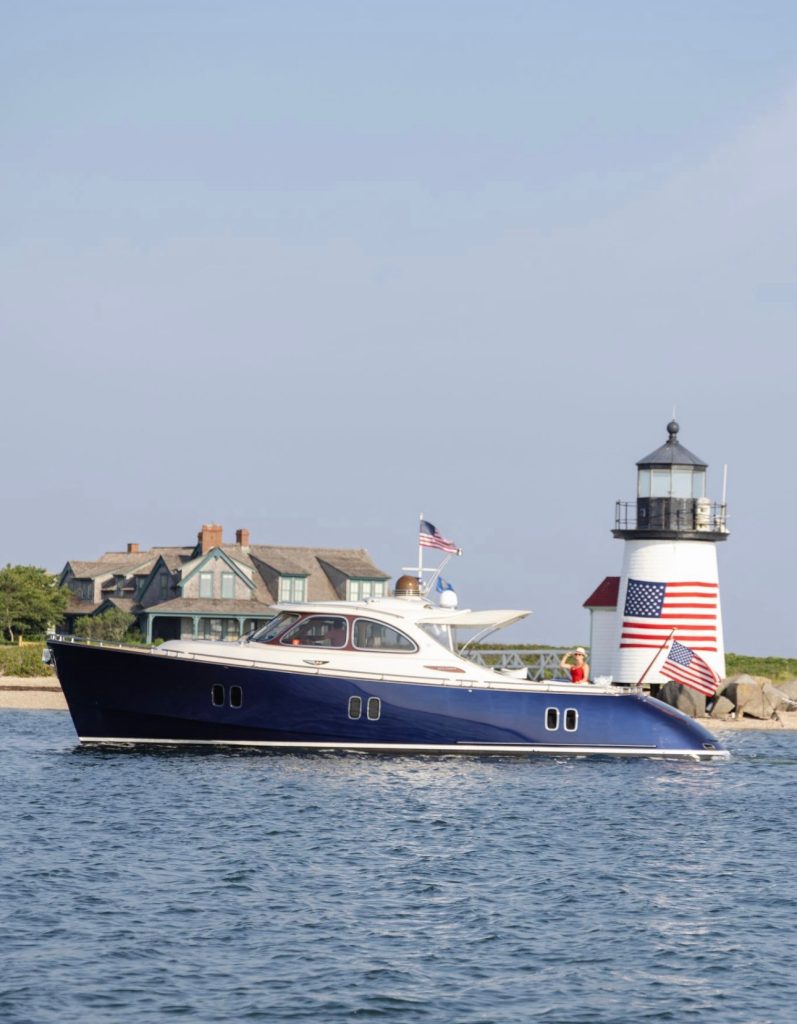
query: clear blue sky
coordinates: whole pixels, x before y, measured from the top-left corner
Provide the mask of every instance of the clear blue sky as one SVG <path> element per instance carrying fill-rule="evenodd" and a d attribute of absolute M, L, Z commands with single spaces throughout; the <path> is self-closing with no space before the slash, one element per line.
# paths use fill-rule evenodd
<path fill-rule="evenodd" d="M 635 461 L 666 439 L 665 426 L 676 406 L 683 443 L 709 462 L 711 495 L 720 497 L 723 464 L 728 462 L 731 538 L 719 551 L 727 649 L 797 656 L 791 589 L 795 575 L 794 389 L 797 333 L 797 6 L 789 2 L 472 2 L 468 0 L 56 2 L 0 2 L 0 320 L 2 341 L 0 561 L 60 566 L 136 540 L 143 545 L 189 543 L 204 520 L 249 528 L 256 543 L 364 546 L 388 573 L 411 563 L 420 511 L 466 550 L 449 574 L 464 605 L 534 608 L 522 638 L 550 643 L 586 641 L 589 621 L 580 605 L 603 576 L 620 572 L 621 544 L 610 536 L 615 501 L 634 496 Z"/>

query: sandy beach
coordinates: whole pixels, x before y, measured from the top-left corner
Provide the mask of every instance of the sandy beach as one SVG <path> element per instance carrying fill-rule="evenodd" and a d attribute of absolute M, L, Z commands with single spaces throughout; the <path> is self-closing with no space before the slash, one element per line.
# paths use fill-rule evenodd
<path fill-rule="evenodd" d="M 0 681 L 0 708 L 51 710 L 67 710 L 66 702 L 57 679 L 53 676 L 21 678 L 17 677 L 1 676 Z M 763 720 L 747 717 L 738 720 L 700 719 L 703 723 L 713 731 L 736 730 L 756 730 L 763 731 L 787 729 L 793 730 L 797 729 L 797 711 L 779 713 L 779 719 Z"/>

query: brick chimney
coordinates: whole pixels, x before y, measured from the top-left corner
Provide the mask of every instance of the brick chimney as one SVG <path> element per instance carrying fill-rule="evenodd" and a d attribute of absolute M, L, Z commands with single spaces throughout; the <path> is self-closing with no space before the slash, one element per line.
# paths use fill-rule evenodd
<path fill-rule="evenodd" d="M 244 528 L 236 529 L 236 544 L 246 548 L 249 546 L 249 539 L 250 533 L 248 529 Z"/>
<path fill-rule="evenodd" d="M 203 524 L 201 530 L 198 534 L 197 538 L 200 545 L 201 554 L 205 554 L 214 547 L 218 547 L 222 545 L 222 526 L 218 524 Z"/>
<path fill-rule="evenodd" d="M 127 547 L 127 554 L 138 554 L 140 550 L 139 543 L 128 542 Z"/>

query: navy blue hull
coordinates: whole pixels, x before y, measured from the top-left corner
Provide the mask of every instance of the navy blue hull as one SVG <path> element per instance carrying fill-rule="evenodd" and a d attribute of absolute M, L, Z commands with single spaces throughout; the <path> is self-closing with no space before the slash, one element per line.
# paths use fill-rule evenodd
<path fill-rule="evenodd" d="M 585 688 L 566 693 L 524 690 L 483 689 L 332 677 L 223 665 L 132 650 L 50 640 L 49 644 L 78 736 L 83 742 L 194 743 L 240 744 L 298 748 L 332 748 L 484 752 L 527 751 L 713 757 L 724 752 L 713 736 L 697 723 L 668 706 L 637 693 L 603 693 Z"/>

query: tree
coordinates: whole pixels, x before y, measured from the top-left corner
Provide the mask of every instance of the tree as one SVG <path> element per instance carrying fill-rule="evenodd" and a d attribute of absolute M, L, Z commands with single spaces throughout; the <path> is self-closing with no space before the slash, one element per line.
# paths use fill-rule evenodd
<path fill-rule="evenodd" d="M 76 619 L 74 629 L 75 635 L 93 640 L 121 641 L 128 635 L 135 625 L 137 619 L 134 615 L 118 609 L 111 609 L 97 616 L 83 616 Z"/>
<path fill-rule="evenodd" d="M 13 642 L 19 635 L 41 635 L 57 624 L 62 617 L 69 600 L 68 592 L 57 587 L 57 579 L 43 569 L 32 566 L 8 565 L 0 571 L 0 630 L 5 638 Z"/>

